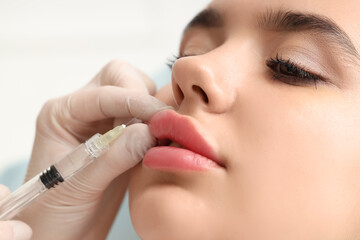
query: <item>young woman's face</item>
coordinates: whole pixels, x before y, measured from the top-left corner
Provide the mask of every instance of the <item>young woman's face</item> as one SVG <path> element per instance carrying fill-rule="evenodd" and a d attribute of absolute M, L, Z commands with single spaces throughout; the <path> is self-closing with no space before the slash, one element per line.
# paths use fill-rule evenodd
<path fill-rule="evenodd" d="M 339 1 L 335 0 L 216 0 L 201 14 L 192 21 L 184 33 L 180 49 L 180 58 L 173 66 L 171 92 L 168 87 L 158 93 L 160 98 L 174 104 L 177 115 L 170 111 L 155 115 L 150 122 L 151 131 L 157 138 L 169 138 L 176 143 L 171 143 L 169 147 L 157 147 L 148 152 L 143 162 L 134 169 L 130 186 L 130 205 L 133 224 L 141 239 L 317 239 L 355 239 L 360 233 L 360 73 L 359 56 L 356 50 L 360 39 L 360 5 L 358 0 Z"/>

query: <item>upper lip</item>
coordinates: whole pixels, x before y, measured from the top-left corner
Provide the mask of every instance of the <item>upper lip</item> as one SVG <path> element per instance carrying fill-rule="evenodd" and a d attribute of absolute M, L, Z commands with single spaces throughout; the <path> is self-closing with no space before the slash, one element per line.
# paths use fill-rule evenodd
<path fill-rule="evenodd" d="M 198 130 L 199 128 L 193 120 L 187 116 L 181 115 L 172 110 L 164 110 L 153 115 L 149 121 L 149 125 L 150 131 L 155 138 L 160 139 L 168 139 L 173 141 L 183 146 L 189 150 L 201 155 L 217 163 L 221 166 L 225 165 L 218 159 L 214 150 L 209 144 L 203 137 Z"/>

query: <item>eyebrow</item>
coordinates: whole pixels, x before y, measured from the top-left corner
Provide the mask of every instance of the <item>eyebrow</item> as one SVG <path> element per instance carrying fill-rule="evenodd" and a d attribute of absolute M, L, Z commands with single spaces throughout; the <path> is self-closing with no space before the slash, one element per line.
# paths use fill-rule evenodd
<path fill-rule="evenodd" d="M 348 35 L 334 21 L 327 17 L 315 14 L 280 10 L 275 11 L 271 10 L 268 10 L 258 15 L 258 27 L 267 30 L 279 32 L 300 32 L 309 31 L 317 33 L 324 36 L 329 40 L 335 43 L 346 52 L 360 61 L 360 56 L 355 46 Z M 224 24 L 223 18 L 219 12 L 213 8 L 207 8 L 202 11 L 193 18 L 186 27 L 184 31 L 184 34 L 190 29 L 197 26 L 206 27 L 204 28 L 222 27 Z"/>
<path fill-rule="evenodd" d="M 258 16 L 258 26 L 263 29 L 268 30 L 280 32 L 298 32 L 309 31 L 317 33 L 325 36 L 329 40 L 335 42 L 348 53 L 359 59 L 360 59 L 359 53 L 349 37 L 344 30 L 341 29 L 334 21 L 327 17 L 320 15 L 314 14 L 280 10 L 276 11 L 269 10 L 264 13 Z"/>
<path fill-rule="evenodd" d="M 219 12 L 212 8 L 206 8 L 195 16 L 192 20 L 188 23 L 183 32 L 184 34 L 190 29 L 197 26 L 206 27 L 204 28 L 222 27 L 223 25 L 223 19 L 220 13 Z"/>

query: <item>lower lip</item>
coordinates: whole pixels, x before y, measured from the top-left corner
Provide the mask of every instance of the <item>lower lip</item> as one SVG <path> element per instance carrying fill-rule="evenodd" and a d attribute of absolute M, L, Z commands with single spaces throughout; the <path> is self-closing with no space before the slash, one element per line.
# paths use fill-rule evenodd
<path fill-rule="evenodd" d="M 219 168 L 220 166 L 215 162 L 203 156 L 193 152 L 187 149 L 165 146 L 151 148 L 144 157 L 142 164 L 150 168 L 161 170 L 194 170 L 198 171 L 205 170 L 213 168 Z"/>

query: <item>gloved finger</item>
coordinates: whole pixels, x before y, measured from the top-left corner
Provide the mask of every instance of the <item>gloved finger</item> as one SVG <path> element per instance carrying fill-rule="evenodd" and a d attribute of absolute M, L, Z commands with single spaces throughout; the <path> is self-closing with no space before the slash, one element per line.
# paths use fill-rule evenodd
<path fill-rule="evenodd" d="M 2 199 L 9 194 L 10 194 L 10 190 L 5 186 L 4 185 L 0 185 L 0 202 L 1 200 Z"/>
<path fill-rule="evenodd" d="M 152 96 L 147 94 L 142 94 L 137 91 L 111 86 L 103 86 L 103 87 L 81 90 L 73 94 L 63 98 L 60 104 L 62 104 L 66 114 L 61 112 L 62 116 L 68 116 L 75 120 L 86 122 L 91 122 L 111 118 L 131 118 L 136 117 L 142 120 L 146 121 L 156 112 L 168 108 L 166 105 Z"/>
<path fill-rule="evenodd" d="M 156 139 L 151 134 L 147 125 L 142 123 L 138 123 L 125 128 L 123 134 L 114 141 L 110 147 L 109 151 L 75 176 L 72 185 L 76 184 L 76 180 L 82 186 L 86 185 L 96 189 L 103 189 L 114 179 L 121 174 L 133 167 L 140 162 L 147 151 L 156 144 Z M 83 182 L 80 181 L 87 181 Z"/>
<path fill-rule="evenodd" d="M 119 126 L 123 124 L 130 125 L 137 123 L 141 123 L 143 122 L 139 119 L 135 118 L 118 118 L 114 119 L 113 125 L 114 127 Z"/>
<path fill-rule="evenodd" d="M 0 221 L 0 239 L 3 240 L 30 240 L 32 235 L 32 231 L 30 227 L 26 224 L 20 221 Z"/>
<path fill-rule="evenodd" d="M 141 91 L 147 93 L 151 95 L 155 94 L 156 90 L 156 86 L 154 82 L 145 74 L 130 64 L 122 60 L 113 60 L 104 67 L 93 79 L 88 85 L 88 87 L 96 87 L 101 86 L 110 85 Z"/>

